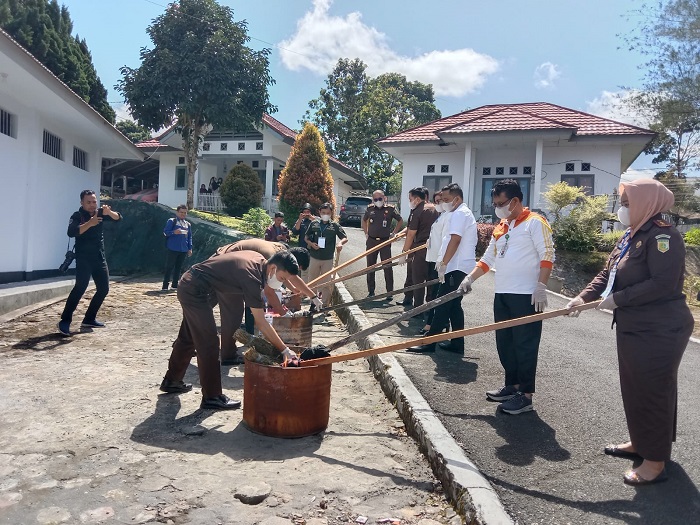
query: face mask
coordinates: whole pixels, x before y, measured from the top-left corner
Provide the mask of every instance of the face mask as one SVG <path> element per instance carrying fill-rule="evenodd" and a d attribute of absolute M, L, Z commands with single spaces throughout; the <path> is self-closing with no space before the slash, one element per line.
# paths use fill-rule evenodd
<path fill-rule="evenodd" d="M 510 209 L 509 211 L 509 206 L 511 201 L 510 200 L 502 206 L 498 207 L 495 207 L 495 212 L 496 216 L 500 219 L 505 219 L 510 215 L 511 211 Z"/>
<path fill-rule="evenodd" d="M 380 208 L 384 206 L 384 203 L 383 199 L 378 199 L 373 201 L 376 207 Z"/>
<path fill-rule="evenodd" d="M 278 290 L 282 287 L 283 283 L 283 282 L 277 279 L 276 274 L 277 273 L 274 273 L 269 276 L 268 275 L 267 285 L 274 290 Z"/>
<path fill-rule="evenodd" d="M 630 212 L 628 207 L 627 207 L 621 206 L 623 207 L 620 207 L 617 213 L 619 222 L 624 225 L 624 226 L 629 227 L 631 222 L 630 219 Z"/>
<path fill-rule="evenodd" d="M 440 210 L 443 212 L 447 212 L 451 211 L 451 205 L 445 202 L 443 202 L 438 206 L 440 206 Z"/>
<path fill-rule="evenodd" d="M 456 199 L 452 200 L 454 201 L 447 202 L 443 202 L 442 206 L 443 206 L 444 211 L 450 212 L 453 211 L 456 206 Z"/>
<path fill-rule="evenodd" d="M 413 201 L 409 201 L 409 207 L 412 211 L 413 210 L 417 207 L 417 203 Z"/>
<path fill-rule="evenodd" d="M 331 219 L 331 215 L 325 214 L 320 215 L 320 217 L 323 222 L 329 222 Z"/>

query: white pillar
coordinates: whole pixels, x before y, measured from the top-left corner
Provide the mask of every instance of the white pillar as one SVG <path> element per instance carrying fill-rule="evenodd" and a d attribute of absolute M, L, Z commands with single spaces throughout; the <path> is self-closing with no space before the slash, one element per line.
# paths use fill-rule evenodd
<path fill-rule="evenodd" d="M 542 167 L 543 143 L 543 139 L 538 139 L 536 145 L 535 168 L 535 178 L 533 191 L 531 197 L 531 208 L 538 209 L 543 209 L 540 203 L 541 197 Z"/>
<path fill-rule="evenodd" d="M 473 209 L 473 202 L 472 189 L 474 185 L 472 180 L 473 176 L 474 156 L 471 142 L 467 142 L 465 145 L 464 164 L 464 168 L 462 188 L 464 196 L 464 201 L 470 209 Z"/>
<path fill-rule="evenodd" d="M 274 165 L 274 159 L 266 159 L 266 168 L 265 191 L 264 195 L 267 206 L 266 211 L 271 212 L 272 208 L 273 191 Z"/>

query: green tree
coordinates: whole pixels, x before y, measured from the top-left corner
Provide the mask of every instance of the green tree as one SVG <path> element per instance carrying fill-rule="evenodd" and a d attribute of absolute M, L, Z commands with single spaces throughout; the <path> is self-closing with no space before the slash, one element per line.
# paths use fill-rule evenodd
<path fill-rule="evenodd" d="M 669 213 L 677 226 L 683 219 L 687 219 L 692 214 L 700 212 L 700 198 L 694 194 L 700 187 L 700 185 L 697 181 L 691 181 L 684 178 L 680 178 L 669 172 L 660 172 L 654 177 L 668 188 L 674 195 L 674 204 Z"/>
<path fill-rule="evenodd" d="M 245 45 L 249 40 L 246 21 L 234 22 L 232 9 L 220 5 L 214 0 L 182 0 L 169 5 L 164 14 L 155 19 L 147 30 L 153 44 L 153 49 L 144 48 L 141 52 L 141 65 L 137 70 L 126 66 L 121 68 L 123 79 L 116 86 L 132 109 L 133 116 L 143 125 L 153 130 L 174 124 L 182 136 L 184 153 L 188 174 L 187 205 L 192 208 L 194 197 L 194 175 L 197 168 L 197 156 L 203 136 L 213 127 L 219 129 L 247 129 L 261 122 L 263 113 L 277 110 L 270 104 L 267 88 L 274 82 L 269 73 L 269 49 L 254 51 Z"/>
<path fill-rule="evenodd" d="M 117 129 L 134 143 L 142 142 L 151 138 L 151 134 L 149 130 L 133 121 L 129 120 L 122 120 L 115 125 Z"/>
<path fill-rule="evenodd" d="M 312 124 L 307 122 L 302 131 L 297 137 L 286 164 L 279 177 L 278 182 L 280 209 L 290 217 L 296 216 L 303 205 L 308 202 L 316 209 L 325 202 L 330 202 L 337 211 L 333 189 L 334 184 L 329 165 L 325 146 L 318 129 Z"/>
<path fill-rule="evenodd" d="M 67 8 L 59 5 L 56 0 L 0 0 L 0 27 L 26 49 L 39 61 L 112 124 L 115 120 L 115 113 L 107 101 L 107 92 L 99 78 L 92 62 L 92 58 L 85 40 L 72 36 L 73 24 Z"/>
<path fill-rule="evenodd" d="M 247 212 L 252 208 L 259 207 L 264 193 L 264 188 L 258 176 L 257 172 L 250 167 L 244 164 L 238 164 L 231 169 L 225 178 L 219 191 L 221 196 L 222 201 L 229 215 L 238 217 Z"/>
<path fill-rule="evenodd" d="M 360 60 L 341 59 L 326 80 L 326 87 L 321 90 L 319 97 L 311 101 L 304 118 L 318 126 L 331 154 L 338 158 L 366 177 L 371 189 L 381 189 L 388 193 L 400 187 L 400 164 L 390 155 L 381 150 L 375 143 L 379 138 L 440 118 L 440 113 L 434 103 L 434 94 L 432 86 L 417 82 L 409 82 L 405 76 L 395 73 L 386 73 L 370 79 L 366 73 L 366 65 Z"/>

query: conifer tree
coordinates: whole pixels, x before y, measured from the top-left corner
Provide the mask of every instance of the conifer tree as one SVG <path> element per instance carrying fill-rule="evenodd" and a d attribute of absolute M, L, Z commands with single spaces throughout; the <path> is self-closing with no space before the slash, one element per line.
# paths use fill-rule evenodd
<path fill-rule="evenodd" d="M 278 184 L 280 204 L 280 209 L 291 217 L 299 213 L 302 206 L 308 202 L 316 209 L 325 202 L 330 202 L 333 206 L 335 211 L 335 197 L 333 191 L 334 182 L 331 173 L 325 146 L 318 129 L 312 124 L 307 122 L 303 130 L 297 137 L 286 164 L 279 177 Z"/>

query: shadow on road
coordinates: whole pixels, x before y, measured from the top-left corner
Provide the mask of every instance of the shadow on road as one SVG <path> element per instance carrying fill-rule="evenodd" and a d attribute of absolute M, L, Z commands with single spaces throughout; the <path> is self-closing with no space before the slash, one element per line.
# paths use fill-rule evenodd
<path fill-rule="evenodd" d="M 15 350 L 22 350 L 43 351 L 52 350 L 67 344 L 71 342 L 72 338 L 58 334 L 46 334 L 27 338 L 17 342 L 10 347 Z"/>

